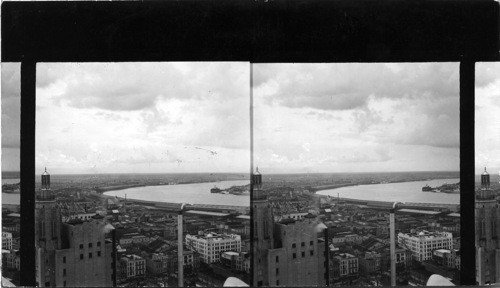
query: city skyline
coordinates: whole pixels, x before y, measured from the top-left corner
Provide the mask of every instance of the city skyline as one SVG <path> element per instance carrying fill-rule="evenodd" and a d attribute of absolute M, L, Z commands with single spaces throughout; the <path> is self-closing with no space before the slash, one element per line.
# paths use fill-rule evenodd
<path fill-rule="evenodd" d="M 358 172 L 421 171 L 457 171 L 459 167 L 459 88 L 458 63 L 411 63 L 371 64 L 348 63 L 344 64 L 255 64 L 253 69 L 254 77 L 254 165 L 265 168 L 268 174 L 298 172 L 341 172 L 354 171 Z"/>
<path fill-rule="evenodd" d="M 250 163 L 249 120 L 249 63 L 201 63 L 173 62 L 169 63 L 41 63 L 37 67 L 36 170 L 41 171 L 46 166 L 51 166 L 54 174 L 63 172 L 68 174 L 107 173 L 166 173 L 247 171 Z"/>

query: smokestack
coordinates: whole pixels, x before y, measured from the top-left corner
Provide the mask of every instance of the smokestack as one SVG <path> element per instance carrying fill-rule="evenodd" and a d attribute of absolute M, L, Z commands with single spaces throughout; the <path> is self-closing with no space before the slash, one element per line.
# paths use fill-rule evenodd
<path fill-rule="evenodd" d="M 401 202 L 394 202 L 392 209 L 390 211 L 390 247 L 391 279 L 391 286 L 396 286 L 396 264 L 395 243 L 395 212 L 397 205 Z"/>
<path fill-rule="evenodd" d="M 183 212 L 182 207 L 178 214 L 178 287 L 183 287 L 184 283 L 183 266 Z"/>
<path fill-rule="evenodd" d="M 328 228 L 326 228 L 325 230 L 324 228 L 325 246 L 325 260 L 326 264 L 325 283 L 327 287 L 330 285 L 329 280 L 329 243 L 328 232 Z"/>
<path fill-rule="evenodd" d="M 117 258 L 116 251 L 116 230 L 114 229 L 111 230 L 112 236 L 112 260 L 113 266 L 112 264 L 113 270 L 113 275 L 112 279 L 113 283 L 113 287 L 116 287 L 117 276 L 116 273 Z"/>
<path fill-rule="evenodd" d="M 391 285 L 392 287 L 396 286 L 395 259 L 396 261 L 395 252 L 395 216 L 394 214 L 395 210 L 393 207 L 390 212 L 390 257 L 391 281 Z"/>

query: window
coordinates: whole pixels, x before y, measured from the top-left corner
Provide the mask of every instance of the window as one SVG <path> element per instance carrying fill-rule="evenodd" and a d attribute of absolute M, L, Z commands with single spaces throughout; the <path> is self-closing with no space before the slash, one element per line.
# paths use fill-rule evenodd
<path fill-rule="evenodd" d="M 314 251 L 312 250 L 310 250 L 310 255 L 313 256 L 314 255 Z"/>
<path fill-rule="evenodd" d="M 89 259 L 93 258 L 92 257 L 92 253 L 89 253 Z"/>
<path fill-rule="evenodd" d="M 276 268 L 276 275 L 279 275 L 279 268 Z"/>
<path fill-rule="evenodd" d="M 88 246 L 90 248 L 92 248 L 92 243 L 89 243 Z"/>
<path fill-rule="evenodd" d="M 296 259 L 296 253 L 293 253 L 293 259 Z"/>
<path fill-rule="evenodd" d="M 66 281 L 64 281 L 63 284 L 64 287 L 66 287 Z"/>
<path fill-rule="evenodd" d="M 301 252 L 303 259 L 305 256 L 305 252 L 303 250 L 302 253 Z"/>
<path fill-rule="evenodd" d="M 276 286 L 279 286 L 279 280 L 276 280 Z"/>
<path fill-rule="evenodd" d="M 100 257 L 101 255 L 101 251 L 97 251 L 97 256 Z"/>
<path fill-rule="evenodd" d="M 99 240 L 97 243 L 97 247 L 100 247 L 101 246 L 101 242 Z"/>
<path fill-rule="evenodd" d="M 83 249 L 85 247 L 83 246 L 85 245 L 81 244 L 79 245 L 80 249 Z"/>
<path fill-rule="evenodd" d="M 63 263 L 66 263 L 66 258 L 67 257 L 63 256 Z"/>
<path fill-rule="evenodd" d="M 276 263 L 279 263 L 279 256 L 276 256 Z"/>
<path fill-rule="evenodd" d="M 304 247 L 305 246 L 305 242 L 301 242 L 301 247 Z"/>
<path fill-rule="evenodd" d="M 63 276 L 66 276 L 66 269 L 63 269 Z"/>
<path fill-rule="evenodd" d="M 310 243 L 311 247 L 312 246 L 314 242 L 311 240 Z"/>
<path fill-rule="evenodd" d="M 80 260 L 83 260 L 83 254 L 80 254 Z"/>
<path fill-rule="evenodd" d="M 296 243 L 292 243 L 292 248 L 296 248 Z"/>

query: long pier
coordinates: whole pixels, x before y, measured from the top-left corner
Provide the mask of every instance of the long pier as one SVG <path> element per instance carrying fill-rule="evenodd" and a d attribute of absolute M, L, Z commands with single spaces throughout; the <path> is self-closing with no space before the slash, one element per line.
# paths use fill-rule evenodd
<path fill-rule="evenodd" d="M 460 210 L 460 204 L 452 204 L 430 203 L 405 202 L 397 205 L 401 208 L 406 208 L 426 210 L 447 210 L 451 211 L 456 212 Z M 389 209 L 392 208 L 394 201 L 386 201 L 366 200 L 347 198 L 337 198 L 341 201 L 352 204 L 363 205 L 370 207 L 379 208 L 385 208 Z"/>
<path fill-rule="evenodd" d="M 241 214 L 245 214 L 249 211 L 250 207 L 248 206 L 227 205 L 211 204 L 188 204 L 189 208 L 203 211 L 217 212 L 226 213 L 237 212 Z M 127 199 L 127 203 L 135 204 L 140 205 L 151 207 L 158 209 L 165 209 L 167 210 L 171 208 L 179 205 L 179 203 L 169 202 L 163 202 L 143 200 L 131 199 Z M 122 201 L 126 199 L 123 197 L 115 197 Z M 104 195 L 104 197 L 115 198 L 114 196 L 110 196 Z"/>

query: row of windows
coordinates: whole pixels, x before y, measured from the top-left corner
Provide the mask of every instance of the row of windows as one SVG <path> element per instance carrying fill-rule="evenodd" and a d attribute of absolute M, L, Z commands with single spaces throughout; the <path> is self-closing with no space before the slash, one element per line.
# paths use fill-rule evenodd
<path fill-rule="evenodd" d="M 301 247 L 305 247 L 305 242 L 301 242 Z M 292 243 L 292 248 L 296 248 L 296 243 Z M 310 242 L 310 246 L 312 246 L 314 243 L 315 242 L 311 240 Z"/>
<path fill-rule="evenodd" d="M 302 251 L 301 254 L 302 258 L 306 257 L 305 256 L 305 251 Z M 310 256 L 313 256 L 314 255 L 314 251 L 312 250 L 308 251 L 310 252 Z M 293 253 L 292 255 L 294 260 L 295 259 L 296 259 L 297 256 L 296 253 Z M 278 256 L 275 257 L 277 257 L 276 259 L 277 261 L 275 262 L 279 262 Z"/>
<path fill-rule="evenodd" d="M 93 254 L 91 253 L 89 253 L 88 256 L 89 259 L 92 259 Z M 100 257 L 101 255 L 101 251 L 97 251 L 97 257 Z M 84 258 L 84 254 L 80 254 L 80 260 L 83 260 Z M 67 263 L 65 261 L 65 256 L 63 259 L 63 263 Z"/>
<path fill-rule="evenodd" d="M 101 246 L 101 242 L 99 240 L 97 243 L 97 247 L 100 247 Z M 92 248 L 92 244 L 94 243 L 88 243 L 88 248 Z M 81 249 L 83 249 L 84 248 L 84 244 L 80 244 L 79 247 Z"/>

